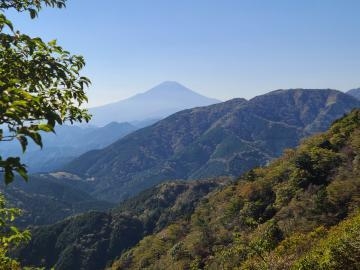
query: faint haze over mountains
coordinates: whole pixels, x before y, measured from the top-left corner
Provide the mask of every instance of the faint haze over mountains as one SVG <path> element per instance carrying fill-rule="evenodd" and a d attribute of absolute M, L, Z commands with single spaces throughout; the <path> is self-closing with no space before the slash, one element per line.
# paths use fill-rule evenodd
<path fill-rule="evenodd" d="M 7 144 L 0 144 L 0 150 L 2 157 L 15 156 L 20 156 L 22 160 L 27 166 L 28 171 L 32 173 L 37 172 L 48 172 L 53 170 L 57 170 L 76 157 L 88 151 L 96 149 L 100 149 L 105 147 L 139 128 L 140 127 L 132 125 L 129 123 L 123 123 L 111 122 L 103 127 L 85 126 L 80 127 L 75 125 L 69 125 L 59 126 L 55 128 L 56 133 L 43 133 L 42 138 L 45 147 L 41 148 L 30 140 L 26 153 L 22 153 L 21 147 L 17 141 L 13 141 Z"/>
<path fill-rule="evenodd" d="M 360 100 L 360 88 L 355 88 L 357 89 L 352 89 L 346 92 L 348 94 Z"/>
<path fill-rule="evenodd" d="M 248 99 L 266 93 L 269 89 L 310 88 L 322 89 L 331 88 L 345 91 L 358 86 L 360 65 L 360 35 L 356 34 L 360 28 L 360 20 L 358 14 L 360 7 L 360 0 L 337 1 L 321 0 L 286 1 L 232 0 L 216 1 L 212 0 L 152 1 L 145 0 L 129 1 L 104 0 L 100 1 L 73 0 L 67 2 L 67 8 L 62 10 L 45 9 L 39 14 L 39 18 L 30 22 L 29 14 L 9 14 L 9 18 L 16 22 L 13 27 L 33 36 L 40 36 L 46 41 L 58 38 L 59 44 L 71 52 L 83 55 L 87 62 L 85 73 L 92 81 L 92 85 L 88 92 L 89 98 L 89 107 L 98 106 L 133 96 L 138 91 L 165 80 L 176 80 L 204 95 L 223 100 L 239 97 Z"/>
<path fill-rule="evenodd" d="M 91 125 L 99 126 L 103 126 L 113 121 L 118 122 L 129 122 L 138 127 L 139 128 L 147 126 L 154 123 L 159 120 L 172 114 L 185 109 L 210 105 L 221 102 L 220 100 L 215 99 L 204 96 L 190 89 L 175 81 L 165 81 L 153 87 L 149 90 L 142 93 L 139 93 L 129 98 L 104 105 L 96 107 L 90 108 L 90 112 L 93 116 L 90 122 Z M 348 91 L 343 91 L 346 93 L 359 99 L 360 99 L 360 88 L 356 88 Z M 245 98 L 239 94 L 240 95 L 235 98 Z M 295 89 L 304 89 L 302 88 L 292 88 Z"/>
<path fill-rule="evenodd" d="M 52 134 L 43 134 L 43 140 L 45 145 L 44 149 L 40 149 L 31 142 L 28 150 L 25 154 L 21 154 L 21 149 L 17 142 L 1 145 L 2 156 L 19 155 L 28 166 L 29 172 L 46 172 L 59 169 L 71 160 L 88 151 L 105 147 L 136 130 L 151 125 L 168 116 L 179 111 L 220 103 L 220 101 L 215 99 L 209 98 L 199 94 L 177 82 L 171 81 L 166 81 L 148 90 L 127 99 L 91 109 L 93 117 L 90 123 L 78 126 L 64 126 L 56 129 L 56 135 Z M 360 87 L 346 92 L 350 96 L 360 99 Z M 287 90 L 276 90 L 271 94 L 283 92 Z M 282 110 L 281 106 L 273 106 L 278 110 Z M 311 90 L 298 89 L 306 92 Z"/>
<path fill-rule="evenodd" d="M 90 112 L 93 116 L 89 123 L 98 126 L 103 126 L 112 121 L 121 122 L 135 122 L 156 119 L 161 119 L 174 113 L 182 110 L 202 106 L 210 105 L 221 102 L 220 100 L 209 98 L 199 94 L 177 82 L 171 81 L 166 81 L 158 85 L 143 93 L 138 94 L 130 98 L 95 108 L 90 108 Z"/>
<path fill-rule="evenodd" d="M 87 178 L 93 179 L 92 184 L 94 188 L 92 195 L 99 199 L 118 201 L 133 195 L 142 190 L 160 182 L 173 179 L 198 179 L 226 175 L 236 176 L 256 166 L 265 164 L 282 153 L 285 148 L 296 146 L 301 138 L 328 128 L 331 122 L 352 109 L 360 107 L 360 101 L 351 96 L 339 91 L 327 89 L 291 89 L 287 90 L 276 90 L 249 100 L 238 98 L 204 107 L 199 107 L 178 112 L 162 120 L 151 126 L 136 131 L 119 140 L 105 148 L 88 152 L 76 158 L 65 167 L 65 171 Z"/>

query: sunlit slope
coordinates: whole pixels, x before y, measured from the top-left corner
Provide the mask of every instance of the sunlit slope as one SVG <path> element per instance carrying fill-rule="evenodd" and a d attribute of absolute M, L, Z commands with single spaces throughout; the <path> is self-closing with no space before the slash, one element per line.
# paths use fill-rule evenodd
<path fill-rule="evenodd" d="M 349 115 L 334 123 L 328 132 L 308 138 L 296 149 L 287 151 L 279 158 L 266 167 L 252 170 L 245 174 L 235 183 L 213 193 L 196 208 L 191 218 L 173 223 L 158 233 L 144 238 L 136 247 L 123 254 L 119 260 L 114 263 L 112 269 L 358 269 L 360 250 L 359 226 L 360 186 L 360 110 L 355 110 Z"/>

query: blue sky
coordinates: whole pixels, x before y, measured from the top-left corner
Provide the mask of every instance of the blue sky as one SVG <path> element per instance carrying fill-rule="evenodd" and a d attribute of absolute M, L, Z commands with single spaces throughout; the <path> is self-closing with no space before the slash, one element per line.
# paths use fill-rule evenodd
<path fill-rule="evenodd" d="M 9 14 L 17 28 L 23 32 L 42 37 L 45 40 L 58 39 L 58 43 L 70 51 L 85 56 L 87 64 L 84 74 L 91 78 L 93 84 L 88 93 L 90 100 L 89 105 L 94 106 L 122 99 L 146 90 L 165 80 L 175 80 L 202 94 L 223 100 L 238 97 L 249 98 L 275 89 L 296 88 L 330 88 L 345 90 L 360 86 L 360 0 L 262 0 L 166 0 L 68 0 L 67 8 L 63 10 L 46 9 L 41 12 L 38 19 L 30 20 L 27 15 Z"/>

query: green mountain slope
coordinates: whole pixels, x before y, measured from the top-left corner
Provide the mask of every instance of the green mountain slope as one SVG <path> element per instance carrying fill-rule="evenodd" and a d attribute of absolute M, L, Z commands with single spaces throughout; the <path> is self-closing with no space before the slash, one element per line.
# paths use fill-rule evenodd
<path fill-rule="evenodd" d="M 158 233 L 144 238 L 137 246 L 122 254 L 120 259 L 114 263 L 111 269 L 359 269 L 360 242 L 359 223 L 360 189 L 360 110 L 355 110 L 347 116 L 335 122 L 328 132 L 311 137 L 294 150 L 287 150 L 282 157 L 272 162 L 269 166 L 252 170 L 245 174 L 235 183 L 212 193 L 196 207 L 194 212 L 189 219 L 180 220 L 166 227 Z"/>
<path fill-rule="evenodd" d="M 210 180 L 191 182 L 168 182 L 141 193 L 136 197 L 124 202 L 115 209 L 108 212 L 91 212 L 73 217 L 52 225 L 35 228 L 32 232 L 32 239 L 28 246 L 17 253 L 25 265 L 43 266 L 49 268 L 53 266 L 59 270 L 77 270 L 81 269 L 92 270 L 103 269 L 125 250 L 133 246 L 146 235 L 158 232 L 166 226 L 175 221 L 188 218 L 200 200 L 210 192 L 226 183 L 226 179 L 214 181 Z"/>
<path fill-rule="evenodd" d="M 316 243 L 312 243 L 310 250 L 305 252 L 301 258 L 295 263 L 293 268 L 312 269 L 316 270 L 325 269 L 360 269 L 360 214 L 359 212 L 337 225 L 326 232 L 322 232 L 320 228 L 316 233 L 321 232 L 324 236 L 315 239 Z"/>
<path fill-rule="evenodd" d="M 97 198 L 114 201 L 120 201 L 158 183 L 171 179 L 196 179 L 224 175 L 236 176 L 256 166 L 265 164 L 281 154 L 285 148 L 296 146 L 301 138 L 310 134 L 325 130 L 331 122 L 353 108 L 360 107 L 359 101 L 341 92 L 333 90 L 311 90 L 296 89 L 274 91 L 247 101 L 243 99 L 236 99 L 214 105 L 187 110 L 175 114 L 149 127 L 137 131 L 129 135 L 104 149 L 86 153 L 75 160 L 66 167 L 67 171 L 86 177 L 93 177 L 94 191 L 93 195 Z"/>

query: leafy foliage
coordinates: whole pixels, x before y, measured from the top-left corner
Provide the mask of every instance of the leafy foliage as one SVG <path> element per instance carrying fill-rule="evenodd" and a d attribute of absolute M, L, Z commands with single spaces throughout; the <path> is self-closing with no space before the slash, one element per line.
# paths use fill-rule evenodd
<path fill-rule="evenodd" d="M 87 100 L 84 90 L 90 83 L 89 79 L 80 75 L 81 70 L 85 64 L 83 57 L 71 54 L 60 46 L 54 40 L 47 43 L 37 37 L 33 38 L 16 30 L 11 22 L 6 17 L 4 13 L 7 9 L 13 9 L 30 13 L 31 18 L 35 18 L 38 12 L 44 5 L 61 8 L 65 6 L 65 0 L 1 0 L 0 5 L 0 124 L 0 141 L 18 140 L 24 152 L 27 147 L 29 138 L 42 148 L 42 141 L 40 132 L 53 132 L 56 124 L 62 125 L 66 120 L 71 122 L 84 120 L 88 121 L 90 117 L 85 109 L 80 108 L 81 104 Z M 25 165 L 21 163 L 20 158 L 12 157 L 5 159 L 0 158 L 0 167 L 4 173 L 5 183 L 10 183 L 14 178 L 13 170 L 27 180 L 27 173 Z"/>
<path fill-rule="evenodd" d="M 43 147 L 42 138 L 40 132 L 53 132 L 56 124 L 62 125 L 66 120 L 72 123 L 76 121 L 89 120 L 90 116 L 81 106 L 87 99 L 84 90 L 90 83 L 89 79 L 80 75 L 81 69 L 86 65 L 82 56 L 72 55 L 57 44 L 56 40 L 45 43 L 42 39 L 37 37 L 33 38 L 16 30 L 12 22 L 5 17 L 5 12 L 10 9 L 14 9 L 19 12 L 28 12 L 32 19 L 36 17 L 41 8 L 45 6 L 61 8 L 65 7 L 66 0 L 0 0 L 0 142 L 18 140 L 24 153 L 27 148 L 29 139 L 39 146 Z M 6 207 L 3 197 L 0 197 L 0 261 L 1 269 L 20 269 L 20 265 L 16 260 L 9 258 L 9 252 L 23 242 L 29 240 L 30 236 L 28 231 L 21 232 L 14 226 L 8 225 L 19 213 L 19 209 Z M 0 171 L 4 177 L 5 185 L 10 183 L 15 179 L 14 171 L 26 180 L 28 179 L 27 171 L 25 166 L 18 157 L 11 156 L 6 158 L 0 157 Z"/>
<path fill-rule="evenodd" d="M 360 269 L 360 214 L 358 213 L 343 222 L 329 230 L 326 236 L 319 240 L 313 246 L 310 251 L 306 252 L 294 265 L 293 269 L 312 269 L 316 270 L 325 269 L 333 270 L 338 269 Z"/>
<path fill-rule="evenodd" d="M 20 263 L 14 259 L 12 259 L 9 255 L 10 252 L 21 244 L 27 243 L 30 239 L 30 233 L 28 230 L 22 231 L 19 230 L 14 226 L 12 224 L 16 217 L 20 215 L 21 211 L 16 208 L 10 208 L 7 206 L 3 195 L 0 195 L 0 261 L 1 269 L 7 270 L 12 270 L 21 269 Z"/>

